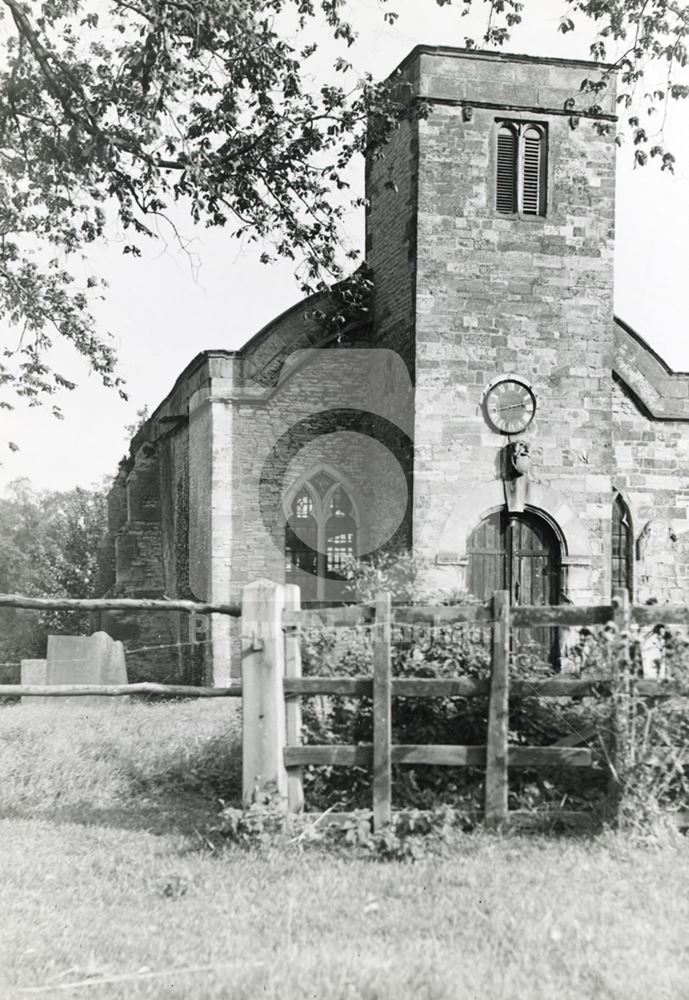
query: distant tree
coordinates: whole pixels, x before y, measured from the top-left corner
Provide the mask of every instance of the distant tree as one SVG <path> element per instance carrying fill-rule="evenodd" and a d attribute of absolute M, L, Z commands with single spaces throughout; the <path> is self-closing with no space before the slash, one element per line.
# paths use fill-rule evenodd
<path fill-rule="evenodd" d="M 125 426 L 126 441 L 129 442 L 138 432 L 144 425 L 150 416 L 148 406 L 145 405 L 141 408 L 137 409 L 135 421 L 131 424 Z"/>
<path fill-rule="evenodd" d="M 97 329 L 88 304 L 102 290 L 102 279 L 75 266 L 114 217 L 128 236 L 123 252 L 138 257 L 141 238 L 158 236 L 156 225 L 177 201 L 183 202 L 193 220 L 207 226 L 227 226 L 233 235 L 261 242 L 264 262 L 281 255 L 295 262 L 304 290 L 326 287 L 341 278 L 344 265 L 357 254 L 341 249 L 341 221 L 348 208 L 346 169 L 354 156 L 380 148 L 407 108 L 396 90 L 369 77 L 356 81 L 345 55 L 355 36 L 342 0 L 0 0 L 6 35 L 0 47 L 0 239 L 0 319 L 17 328 L 17 343 L 6 348 L 0 366 L 1 407 L 11 407 L 14 393 L 36 404 L 74 383 L 50 367 L 47 356 L 54 333 L 71 342 L 105 383 L 124 393 L 111 340 Z M 689 7 L 673 0 L 563 0 L 567 13 L 557 27 L 567 33 L 583 18 L 597 27 L 592 57 L 611 60 L 620 68 L 622 106 L 628 109 L 636 163 L 652 158 L 671 170 L 673 156 L 662 146 L 662 123 L 654 138 L 645 112 L 664 114 L 668 99 L 687 96 L 689 88 L 675 81 L 673 71 L 686 66 Z M 501 46 L 521 21 L 530 0 L 454 0 L 462 14 L 485 7 L 487 16 L 482 45 Z M 324 28 L 340 51 L 325 78 L 314 59 Z M 666 68 L 663 83 L 642 88 L 646 67 L 655 62 Z M 384 20 L 395 21 L 394 0 L 378 0 Z M 594 105 L 606 80 L 587 84 Z M 453 0 L 425 0 L 450 7 Z"/>
<path fill-rule="evenodd" d="M 97 565 L 97 547 L 106 527 L 106 500 L 104 491 L 77 489 L 65 492 L 35 491 L 27 479 L 11 483 L 0 503 L 0 592 L 35 596 L 92 597 Z M 48 632 L 82 633 L 88 629 L 88 617 L 72 612 L 42 612 L 0 608 L 0 662 L 7 664 L 34 655 L 44 655 Z"/>

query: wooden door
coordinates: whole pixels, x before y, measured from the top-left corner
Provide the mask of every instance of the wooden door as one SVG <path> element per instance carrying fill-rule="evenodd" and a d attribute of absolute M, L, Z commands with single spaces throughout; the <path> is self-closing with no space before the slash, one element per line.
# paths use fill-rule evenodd
<path fill-rule="evenodd" d="M 502 510 L 488 516 L 479 524 L 470 537 L 467 548 L 467 590 L 480 600 L 488 600 L 496 589 L 509 590 L 512 605 L 558 604 L 560 571 L 560 547 L 554 532 L 545 521 L 530 513 L 508 514 Z M 556 666 L 559 646 L 556 628 L 522 628 L 513 631 L 513 652 L 530 656 Z"/>

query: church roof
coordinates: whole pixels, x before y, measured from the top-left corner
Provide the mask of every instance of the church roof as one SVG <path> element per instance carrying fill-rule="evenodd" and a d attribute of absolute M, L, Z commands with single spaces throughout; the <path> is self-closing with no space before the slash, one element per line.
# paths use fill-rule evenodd
<path fill-rule="evenodd" d="M 647 416 L 657 420 L 689 420 L 689 372 L 674 372 L 653 348 L 630 326 L 619 317 L 615 317 L 615 348 L 612 367 L 614 376 L 630 394 L 636 404 Z"/>

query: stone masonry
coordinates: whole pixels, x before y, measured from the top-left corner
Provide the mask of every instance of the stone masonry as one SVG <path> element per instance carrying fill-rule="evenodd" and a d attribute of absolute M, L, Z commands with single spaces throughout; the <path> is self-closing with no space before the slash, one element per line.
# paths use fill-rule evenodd
<path fill-rule="evenodd" d="M 569 601 L 606 600 L 612 587 L 612 499 L 621 495 L 628 517 L 635 600 L 689 601 L 689 374 L 673 373 L 629 326 L 613 316 L 615 87 L 608 87 L 594 116 L 579 95 L 581 80 L 604 72 L 598 64 L 418 46 L 398 69 L 403 93 L 426 104 L 426 117 L 409 116 L 367 170 L 367 262 L 375 283 L 370 314 L 358 316 L 336 340 L 323 318 L 336 307 L 333 297 L 321 296 L 299 303 L 234 351 L 210 350 L 196 356 L 135 438 L 112 488 L 108 534 L 101 547 L 100 593 L 239 601 L 243 585 L 261 577 L 285 580 L 285 523 L 299 486 L 320 470 L 342 485 L 353 504 L 359 554 L 410 549 L 433 566 L 431 575 L 439 587 L 467 587 L 467 541 L 483 518 L 506 507 L 501 459 L 507 441 L 487 423 L 481 402 L 494 379 L 513 374 L 530 385 L 537 401 L 536 416 L 519 438 L 530 446 L 530 468 L 526 510 L 557 538 L 560 597 Z M 98 626 L 125 641 L 130 678 L 223 683 L 237 670 L 237 624 L 162 614 L 102 616 Z M 544 214 L 506 214 L 496 210 L 496 132 L 503 121 L 539 124 L 546 138 Z M 339 599 L 338 583 L 329 581 L 323 598 Z"/>

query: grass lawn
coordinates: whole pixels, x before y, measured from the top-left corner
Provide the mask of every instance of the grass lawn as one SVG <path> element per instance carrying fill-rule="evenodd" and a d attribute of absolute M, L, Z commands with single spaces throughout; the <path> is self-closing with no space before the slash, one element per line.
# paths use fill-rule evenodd
<path fill-rule="evenodd" d="M 294 1000 L 392 1000 L 398 998 L 457 1000 L 636 1000 L 689 1000 L 689 841 L 678 839 L 650 847 L 607 836 L 594 841 L 463 835 L 449 854 L 411 865 L 338 857 L 290 842 L 255 855 L 233 848 L 211 851 L 201 845 L 220 796 L 230 799 L 237 791 L 236 705 L 221 702 L 165 705 L 25 706 L 0 709 L 3 776 L 0 786 L 0 997 L 159 997 Z"/>

